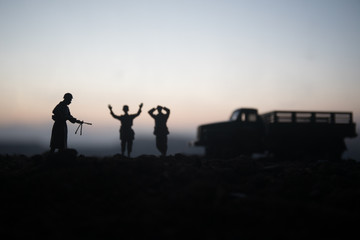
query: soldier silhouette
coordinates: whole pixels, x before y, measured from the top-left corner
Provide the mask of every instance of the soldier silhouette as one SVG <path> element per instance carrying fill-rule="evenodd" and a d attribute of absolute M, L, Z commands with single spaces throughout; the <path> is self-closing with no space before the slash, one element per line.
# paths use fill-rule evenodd
<path fill-rule="evenodd" d="M 134 132 L 132 128 L 133 122 L 133 121 L 136 117 L 140 115 L 143 104 L 142 103 L 139 105 L 139 109 L 137 113 L 136 114 L 128 115 L 129 107 L 126 105 L 123 106 L 123 110 L 125 114 L 120 116 L 115 115 L 112 110 L 112 106 L 108 105 L 109 110 L 110 108 L 110 114 L 116 119 L 120 120 L 121 124 L 120 130 L 121 150 L 123 156 L 124 154 L 127 146 L 128 157 L 130 157 L 132 151 L 132 147 L 135 133 Z"/>
<path fill-rule="evenodd" d="M 156 137 L 156 146 L 159 151 L 160 151 L 162 156 L 166 156 L 167 150 L 167 136 L 169 133 L 168 129 L 166 125 L 168 119 L 170 114 L 170 110 L 168 108 L 160 106 L 157 106 L 157 108 L 153 108 L 148 111 L 148 112 L 152 118 L 154 118 L 155 121 L 154 134 Z M 154 113 L 157 109 L 158 113 L 156 116 Z M 164 110 L 165 114 L 161 111 Z"/>
<path fill-rule="evenodd" d="M 50 149 L 51 153 L 54 153 L 56 148 L 60 151 L 62 151 L 67 148 L 67 131 L 68 133 L 66 121 L 68 120 L 72 123 L 78 123 L 82 125 L 83 121 L 78 120 L 72 116 L 68 107 L 68 105 L 70 105 L 73 98 L 72 94 L 68 93 L 66 93 L 63 98 L 65 99 L 59 103 L 53 110 L 52 113 L 53 113 L 52 118 L 54 122 L 52 130 L 50 145 Z"/>

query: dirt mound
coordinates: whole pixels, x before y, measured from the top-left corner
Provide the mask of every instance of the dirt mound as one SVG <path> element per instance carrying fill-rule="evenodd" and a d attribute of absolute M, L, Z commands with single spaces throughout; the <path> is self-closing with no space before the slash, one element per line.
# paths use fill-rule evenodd
<path fill-rule="evenodd" d="M 52 239 L 110 239 L 128 236 L 134 239 L 150 239 L 154 238 L 175 239 L 252 239 L 256 238 L 279 239 L 302 239 L 310 237 L 345 237 L 355 232 L 354 224 L 358 219 L 360 211 L 360 163 L 352 160 L 333 161 L 321 161 L 307 160 L 299 161 L 268 159 L 252 159 L 248 157 L 238 157 L 230 159 L 212 159 L 196 156 L 175 155 L 161 158 L 156 156 L 146 155 L 131 159 L 117 155 L 110 157 L 98 158 L 82 156 L 71 150 L 63 154 L 24 156 L 0 156 L 1 216 L 1 233 L 9 239 L 32 237 Z"/>

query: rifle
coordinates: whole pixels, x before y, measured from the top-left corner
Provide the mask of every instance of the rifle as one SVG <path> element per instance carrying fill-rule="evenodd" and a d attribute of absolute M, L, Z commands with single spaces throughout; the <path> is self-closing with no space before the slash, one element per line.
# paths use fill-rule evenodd
<path fill-rule="evenodd" d="M 79 123 L 79 125 L 76 130 L 75 133 L 76 135 L 78 131 L 80 128 L 80 135 L 82 135 L 82 132 L 83 124 L 92 125 L 92 123 L 90 123 L 82 121 L 83 122 Z"/>

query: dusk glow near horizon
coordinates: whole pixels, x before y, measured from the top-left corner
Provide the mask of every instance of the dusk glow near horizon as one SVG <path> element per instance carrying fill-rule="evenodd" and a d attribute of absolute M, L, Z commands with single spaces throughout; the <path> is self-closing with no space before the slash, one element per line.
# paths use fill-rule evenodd
<path fill-rule="evenodd" d="M 275 110 L 353 111 L 355 122 L 360 123 L 360 0 L 303 0 L 208 1 L 203 0 L 165 1 L 121 1 L 97 0 L 54 1 L 0 0 L 0 74 L 1 102 L 0 130 L 12 126 L 38 127 L 43 125 L 48 134 L 44 138 L 50 138 L 52 109 L 62 100 L 64 93 L 69 92 L 74 96 L 70 109 L 73 116 L 79 119 L 95 123 L 85 129 L 88 138 L 112 139 L 118 137 L 119 122 L 110 116 L 107 105 L 111 104 L 116 115 L 122 114 L 122 105 L 128 105 L 131 113 L 136 113 L 140 103 L 144 103 L 142 114 L 133 122 L 137 137 L 152 133 L 154 122 L 146 111 L 160 104 L 172 109 L 168 124 L 170 133 L 195 133 L 198 125 L 228 119 L 234 109 L 245 107 L 257 108 L 260 113 Z M 1 134 L 1 139 L 12 138 L 8 130 L 6 135 Z"/>

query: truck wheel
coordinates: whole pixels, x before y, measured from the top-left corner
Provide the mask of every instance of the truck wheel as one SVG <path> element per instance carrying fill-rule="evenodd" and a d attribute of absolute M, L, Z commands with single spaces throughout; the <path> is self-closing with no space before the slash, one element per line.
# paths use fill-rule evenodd
<path fill-rule="evenodd" d="M 330 142 L 329 147 L 329 152 L 328 150 L 329 156 L 329 160 L 340 160 L 342 156 L 346 149 L 346 145 L 345 144 L 344 139 L 334 139 Z"/>
<path fill-rule="evenodd" d="M 205 148 L 205 153 L 207 157 L 214 157 L 225 158 L 229 157 L 231 153 L 227 151 L 229 149 L 221 145 L 211 145 Z"/>
<path fill-rule="evenodd" d="M 214 145 L 209 145 L 211 146 L 207 146 L 205 149 L 205 156 L 208 157 L 218 157 L 219 155 L 219 153 L 217 147 Z"/>

